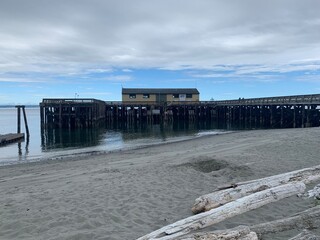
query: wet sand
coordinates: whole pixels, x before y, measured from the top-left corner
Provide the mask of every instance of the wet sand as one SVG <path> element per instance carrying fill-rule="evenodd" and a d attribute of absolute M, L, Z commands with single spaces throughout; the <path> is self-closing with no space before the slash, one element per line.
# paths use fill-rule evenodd
<path fill-rule="evenodd" d="M 204 136 L 196 139 L 98 155 L 86 156 L 78 156 L 71 158 L 0 167 L 0 239 L 134 239 L 166 225 L 191 215 L 191 207 L 196 197 L 210 192 L 218 186 L 236 182 L 259 178 L 320 164 L 320 128 L 302 129 L 262 130 L 239 132 L 213 136 Z M 241 224 L 253 224 L 288 216 L 312 206 L 316 203 L 312 200 L 303 200 L 293 197 L 217 224 L 213 229 L 229 228 Z M 272 236 L 268 239 L 286 239 L 297 232 L 292 231 L 278 236 Z"/>

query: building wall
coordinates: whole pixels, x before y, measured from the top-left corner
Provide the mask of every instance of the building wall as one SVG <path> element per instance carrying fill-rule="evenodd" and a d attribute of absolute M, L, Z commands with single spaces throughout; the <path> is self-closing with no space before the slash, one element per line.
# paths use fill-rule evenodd
<path fill-rule="evenodd" d="M 185 100 L 181 100 L 180 98 L 175 98 L 174 99 L 173 94 L 168 94 L 167 97 L 167 101 L 171 102 L 174 101 L 199 101 L 199 94 L 192 94 L 192 98 L 185 98 Z"/>
<path fill-rule="evenodd" d="M 143 94 L 136 94 L 136 98 L 129 98 L 129 94 L 122 94 L 122 101 L 125 102 L 156 102 L 157 100 L 157 95 L 155 94 L 149 94 L 149 98 L 143 98 Z M 188 98 L 182 99 L 178 98 L 174 98 L 173 94 L 167 94 L 167 100 L 168 102 L 179 101 L 199 101 L 199 94 L 192 94 L 192 98 Z"/>
<path fill-rule="evenodd" d="M 149 98 L 143 98 L 143 94 L 136 94 L 136 98 L 129 98 L 129 94 L 122 94 L 122 101 L 125 102 L 156 102 L 156 95 L 152 94 L 149 95 Z"/>

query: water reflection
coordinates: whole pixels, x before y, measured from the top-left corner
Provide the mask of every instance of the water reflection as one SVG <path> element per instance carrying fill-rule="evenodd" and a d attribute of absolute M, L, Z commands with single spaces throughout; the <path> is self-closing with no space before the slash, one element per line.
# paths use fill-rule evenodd
<path fill-rule="evenodd" d="M 43 130 L 41 134 L 41 140 L 42 150 L 45 151 L 62 148 L 72 148 L 87 147 L 94 146 L 98 145 L 102 137 L 104 132 L 104 128 L 92 128 L 90 129 L 47 129 Z"/>
<path fill-rule="evenodd" d="M 29 135 L 26 139 L 25 147 L 25 151 L 23 153 L 22 144 L 23 140 L 18 142 L 17 144 L 18 148 L 18 153 L 19 159 L 20 161 L 26 158 L 29 154 L 29 144 L 30 140 Z"/>
<path fill-rule="evenodd" d="M 129 124 L 125 122 L 117 122 L 97 128 L 85 129 L 43 129 L 41 133 L 41 144 L 43 152 L 50 151 L 56 149 L 77 148 L 92 147 L 99 146 L 102 150 L 107 150 L 111 147 L 121 148 L 125 145 L 147 144 L 151 142 L 159 142 L 178 137 L 188 137 L 196 135 L 200 131 L 210 131 L 220 129 L 226 130 L 226 126 L 222 126 L 214 122 L 210 121 L 194 122 L 177 121 L 172 123 L 152 124 L 143 123 L 141 124 Z"/>

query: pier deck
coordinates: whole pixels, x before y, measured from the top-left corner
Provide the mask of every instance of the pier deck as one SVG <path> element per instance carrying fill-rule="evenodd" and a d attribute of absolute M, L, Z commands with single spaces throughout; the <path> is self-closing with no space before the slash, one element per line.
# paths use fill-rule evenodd
<path fill-rule="evenodd" d="M 16 134 L 11 133 L 9 134 L 0 135 L 0 146 L 3 146 L 10 143 L 18 142 L 24 140 L 24 133 L 14 133 Z"/>

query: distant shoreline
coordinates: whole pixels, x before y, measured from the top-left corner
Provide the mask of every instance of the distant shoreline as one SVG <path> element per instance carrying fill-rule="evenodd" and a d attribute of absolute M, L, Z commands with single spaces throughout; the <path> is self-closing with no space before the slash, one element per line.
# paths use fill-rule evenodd
<path fill-rule="evenodd" d="M 0 108 L 15 108 L 16 105 L 0 105 Z M 38 105 L 25 105 L 26 108 L 37 108 L 40 106 Z"/>

